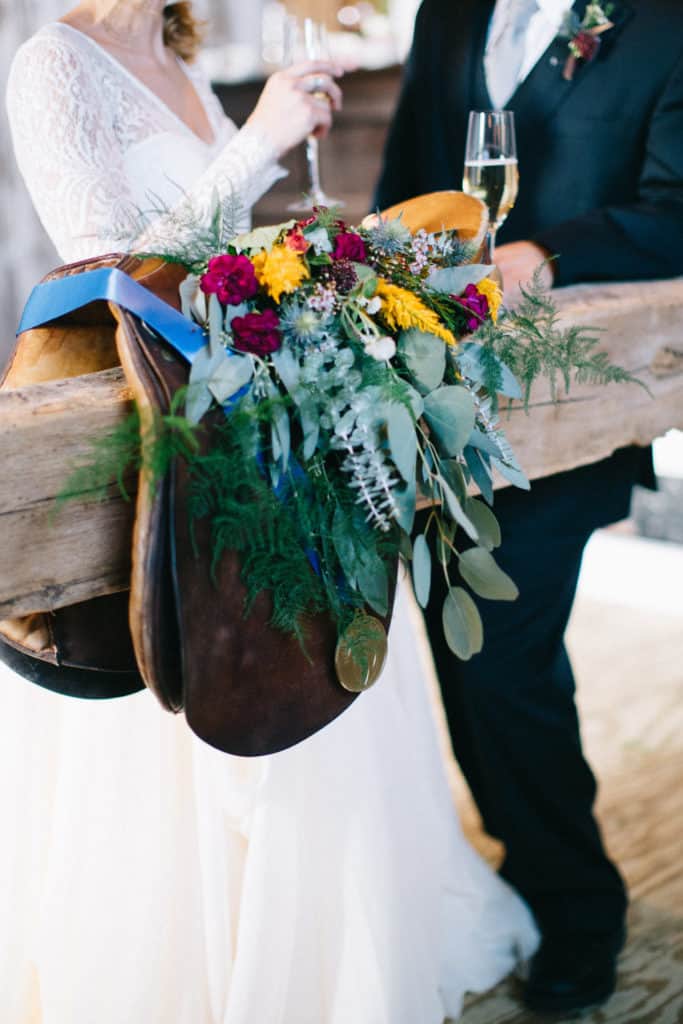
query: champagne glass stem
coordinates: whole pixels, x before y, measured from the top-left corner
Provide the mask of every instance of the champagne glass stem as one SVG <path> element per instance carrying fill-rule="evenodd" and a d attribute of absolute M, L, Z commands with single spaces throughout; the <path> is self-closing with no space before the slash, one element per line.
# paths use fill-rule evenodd
<path fill-rule="evenodd" d="M 319 139 L 313 135 L 308 135 L 306 143 L 306 155 L 308 167 L 310 187 L 310 197 L 313 203 L 318 203 L 322 193 L 320 174 L 319 145 Z"/>
<path fill-rule="evenodd" d="M 489 228 L 486 234 L 485 243 L 485 253 L 484 253 L 487 263 L 492 264 L 494 260 L 497 228 L 495 226 Z"/>

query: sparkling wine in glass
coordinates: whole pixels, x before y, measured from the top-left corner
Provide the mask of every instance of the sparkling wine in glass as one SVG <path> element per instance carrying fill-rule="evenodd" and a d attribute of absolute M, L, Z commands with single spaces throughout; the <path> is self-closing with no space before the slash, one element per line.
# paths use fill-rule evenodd
<path fill-rule="evenodd" d="M 330 61 L 331 55 L 326 27 L 310 18 L 298 19 L 290 16 L 285 27 L 284 63 L 287 67 L 300 60 L 321 61 Z M 309 178 L 309 189 L 302 199 L 289 205 L 287 210 L 295 212 L 305 212 L 319 206 L 329 207 L 333 206 L 344 207 L 344 201 L 327 196 L 322 186 L 320 171 L 319 140 L 315 134 L 310 134 L 306 141 L 306 155 Z M 313 91 L 312 95 L 330 102 L 329 97 L 325 91 Z"/>
<path fill-rule="evenodd" d="M 496 233 L 505 221 L 517 198 L 519 181 L 514 118 L 513 111 L 470 111 L 469 118 L 463 184 L 463 191 L 482 200 L 489 208 L 489 229 L 487 235 L 488 261 L 492 262 L 494 257 Z"/>

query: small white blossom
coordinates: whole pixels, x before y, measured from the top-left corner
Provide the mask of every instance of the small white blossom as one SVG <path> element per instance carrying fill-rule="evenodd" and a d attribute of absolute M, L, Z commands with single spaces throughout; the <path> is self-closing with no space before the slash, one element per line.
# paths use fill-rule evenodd
<path fill-rule="evenodd" d="M 379 296 L 375 296 L 371 299 L 363 298 L 360 299 L 360 305 L 363 306 L 367 313 L 372 316 L 378 313 L 382 307 L 382 301 Z"/>
<path fill-rule="evenodd" d="M 394 339 L 389 336 L 373 336 L 364 341 L 364 347 L 366 354 L 370 356 L 377 361 L 388 361 L 392 359 L 396 353 L 396 345 Z"/>

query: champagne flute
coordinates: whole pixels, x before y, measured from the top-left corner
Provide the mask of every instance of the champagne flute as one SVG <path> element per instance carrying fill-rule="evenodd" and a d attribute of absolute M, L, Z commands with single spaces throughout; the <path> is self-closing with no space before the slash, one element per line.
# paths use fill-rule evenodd
<path fill-rule="evenodd" d="M 513 111 L 471 111 L 469 117 L 463 183 L 463 191 L 480 199 L 489 207 L 489 227 L 486 240 L 488 261 L 493 262 L 497 231 L 505 221 L 517 198 L 519 181 L 514 116 Z"/>
<path fill-rule="evenodd" d="M 303 58 L 313 61 L 329 61 L 331 56 L 326 27 L 310 18 L 305 18 L 300 22 L 294 16 L 287 20 L 285 28 L 284 64 L 288 66 Z M 322 186 L 320 171 L 319 140 L 315 134 L 310 134 L 306 141 L 306 155 L 309 178 L 309 189 L 302 199 L 290 204 L 287 209 L 294 212 L 307 212 L 318 206 L 327 207 L 342 207 L 346 204 L 341 200 L 332 198 L 326 194 Z M 314 91 L 312 95 L 330 102 L 328 94 L 322 91 Z"/>

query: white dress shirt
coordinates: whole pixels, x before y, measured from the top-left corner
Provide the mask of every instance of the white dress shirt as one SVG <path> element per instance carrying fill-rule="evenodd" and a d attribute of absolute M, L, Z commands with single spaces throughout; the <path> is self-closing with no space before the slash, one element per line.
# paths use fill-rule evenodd
<path fill-rule="evenodd" d="M 497 0 L 489 28 L 487 45 L 484 57 L 484 65 L 488 90 L 494 105 L 498 109 L 504 107 L 519 86 L 526 78 L 557 35 L 568 12 L 573 5 L 573 0 Z M 510 47 L 510 33 L 518 34 Z M 523 30 L 518 32 L 521 19 Z"/>

